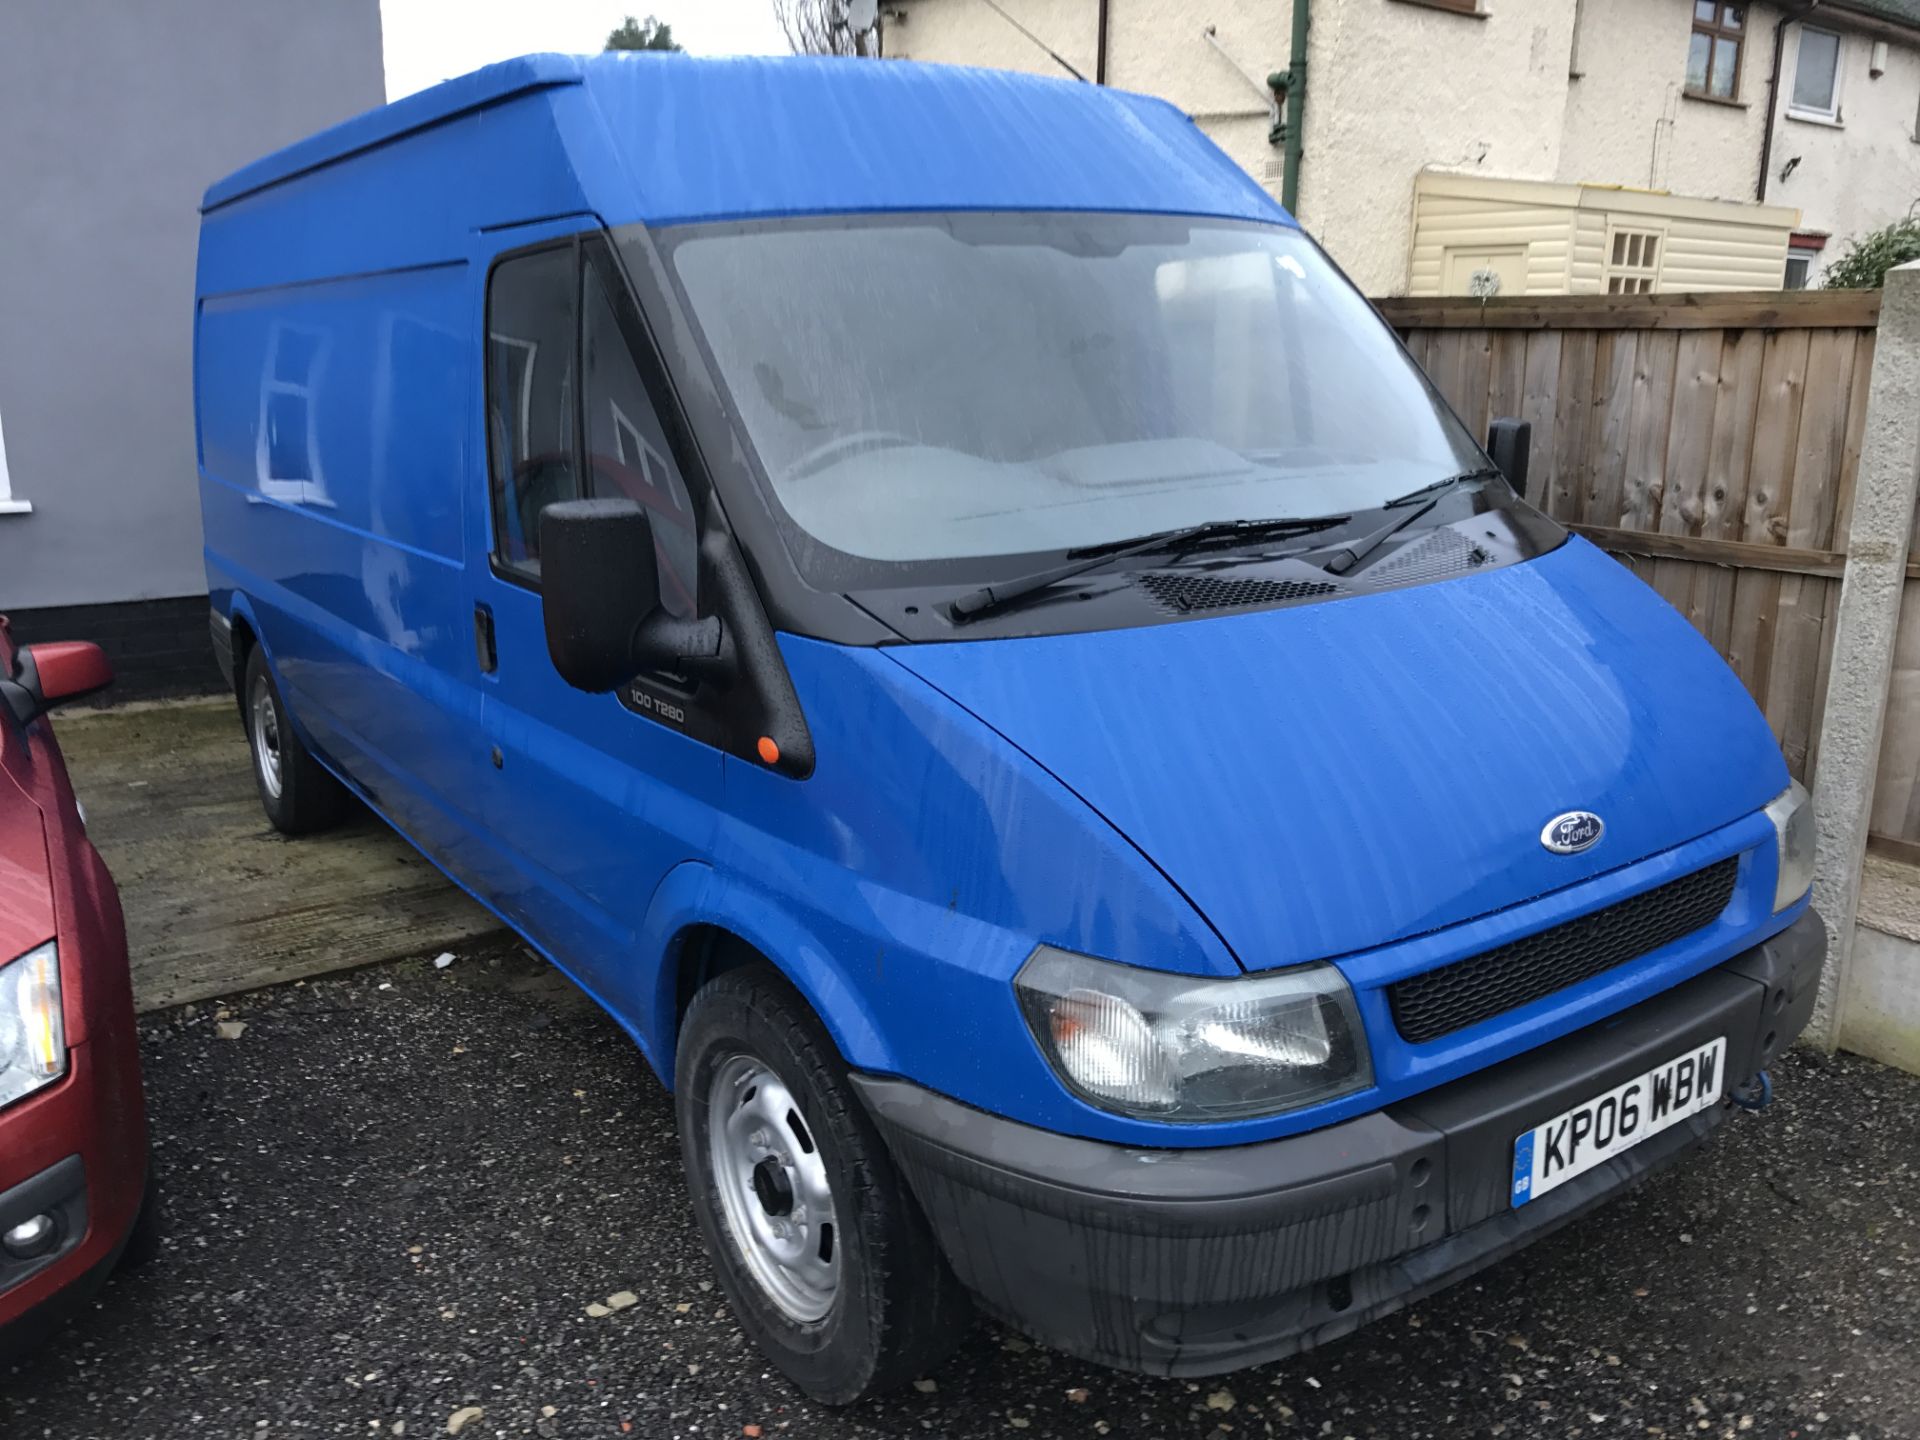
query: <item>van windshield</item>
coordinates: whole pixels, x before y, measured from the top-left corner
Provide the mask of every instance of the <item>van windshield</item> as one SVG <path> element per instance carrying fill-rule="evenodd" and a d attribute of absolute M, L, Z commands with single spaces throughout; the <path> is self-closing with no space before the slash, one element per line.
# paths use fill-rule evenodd
<path fill-rule="evenodd" d="M 1302 233 L 1290 227 L 1124 213 L 864 217 L 691 227 L 664 237 L 671 268 L 786 520 L 816 547 L 884 566 L 1063 551 L 1203 522 L 1349 514 L 1486 463 L 1474 444 L 1370 307 Z"/>

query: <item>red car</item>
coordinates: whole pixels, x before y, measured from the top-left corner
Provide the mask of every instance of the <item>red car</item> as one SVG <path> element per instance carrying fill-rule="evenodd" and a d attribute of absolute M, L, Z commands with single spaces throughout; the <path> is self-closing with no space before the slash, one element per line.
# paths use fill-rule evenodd
<path fill-rule="evenodd" d="M 117 1263 L 151 1253 L 154 1228 L 148 1181 L 148 1144 L 126 941 L 116 886 L 85 830 L 61 753 L 44 713 L 54 705 L 106 687 L 113 675 L 101 650 L 89 643 L 17 646 L 0 618 L 0 1356 L 32 1346 L 86 1299 Z"/>

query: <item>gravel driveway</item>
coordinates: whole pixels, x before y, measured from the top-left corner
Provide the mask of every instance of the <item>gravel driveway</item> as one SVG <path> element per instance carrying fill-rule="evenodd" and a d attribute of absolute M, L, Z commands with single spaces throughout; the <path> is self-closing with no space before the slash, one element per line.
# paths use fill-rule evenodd
<path fill-rule="evenodd" d="M 153 1267 L 110 1284 L 94 1311 L 0 1380 L 0 1437 L 102 1440 L 445 1435 L 455 1412 L 480 1407 L 464 1436 L 1176 1436 L 1916 1436 L 1920 1418 L 1920 1081 L 1855 1059 L 1790 1058 L 1771 1111 L 1737 1118 L 1702 1156 L 1481 1277 L 1314 1354 L 1205 1383 L 1126 1377 L 1047 1352 L 982 1323 L 938 1378 L 883 1402 L 841 1413 L 809 1405 L 758 1361 L 715 1291 L 687 1208 L 669 1101 L 617 1027 L 510 941 L 470 947 L 445 971 L 414 960 L 146 1018 L 143 1029 L 170 1243 Z M 636 1302 L 595 1319 L 585 1309 L 623 1291 Z"/>

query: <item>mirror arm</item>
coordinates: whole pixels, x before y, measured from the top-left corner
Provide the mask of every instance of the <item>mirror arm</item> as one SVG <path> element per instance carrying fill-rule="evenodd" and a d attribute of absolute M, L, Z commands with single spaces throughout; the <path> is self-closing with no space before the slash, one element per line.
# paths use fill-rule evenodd
<path fill-rule="evenodd" d="M 714 616 L 695 619 L 679 618 L 657 608 L 636 625 L 629 647 L 630 658 L 642 669 L 656 668 L 664 661 L 694 677 L 716 681 L 730 680 L 733 674 L 731 647 L 727 645 L 722 621 Z"/>

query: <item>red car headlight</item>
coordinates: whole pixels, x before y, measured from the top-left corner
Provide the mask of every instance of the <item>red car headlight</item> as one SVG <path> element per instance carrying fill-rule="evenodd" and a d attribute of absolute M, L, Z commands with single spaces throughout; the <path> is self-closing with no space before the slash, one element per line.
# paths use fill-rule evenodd
<path fill-rule="evenodd" d="M 68 1069 L 57 948 L 51 941 L 0 967 L 0 1106 L 11 1104 L 63 1076 Z"/>

